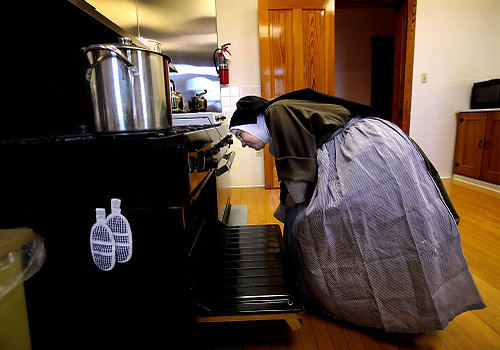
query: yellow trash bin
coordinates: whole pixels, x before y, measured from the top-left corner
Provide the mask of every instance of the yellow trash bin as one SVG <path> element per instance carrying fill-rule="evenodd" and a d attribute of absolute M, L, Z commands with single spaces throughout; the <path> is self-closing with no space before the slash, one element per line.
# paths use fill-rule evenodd
<path fill-rule="evenodd" d="M 45 255 L 45 250 L 43 244 L 43 240 L 39 237 L 29 228 L 12 229 L 0 230 L 0 349 L 5 350 L 20 350 L 31 349 L 29 330 L 23 282 L 39 270 L 43 262 Z"/>

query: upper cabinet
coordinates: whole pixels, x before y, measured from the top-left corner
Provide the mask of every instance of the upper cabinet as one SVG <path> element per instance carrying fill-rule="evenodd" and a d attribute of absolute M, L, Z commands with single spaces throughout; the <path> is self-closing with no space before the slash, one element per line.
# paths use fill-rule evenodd
<path fill-rule="evenodd" d="M 500 111 L 492 112 L 469 112 L 459 113 L 455 153 L 454 173 L 498 184 L 500 184 Z"/>

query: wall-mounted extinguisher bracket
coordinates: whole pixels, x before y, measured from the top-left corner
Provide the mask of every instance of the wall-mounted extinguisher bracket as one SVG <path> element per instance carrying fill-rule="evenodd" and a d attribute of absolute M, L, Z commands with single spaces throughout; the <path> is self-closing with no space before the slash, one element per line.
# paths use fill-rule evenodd
<path fill-rule="evenodd" d="M 227 48 L 232 44 L 226 43 L 221 46 L 221 47 L 216 49 L 213 54 L 214 64 L 220 79 L 220 84 L 228 84 L 229 82 L 228 59 L 231 54 Z"/>

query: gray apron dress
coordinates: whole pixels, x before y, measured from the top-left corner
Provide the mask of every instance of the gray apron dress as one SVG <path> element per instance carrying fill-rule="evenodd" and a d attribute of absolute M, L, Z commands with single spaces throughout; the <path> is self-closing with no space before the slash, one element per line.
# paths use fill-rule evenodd
<path fill-rule="evenodd" d="M 337 132 L 319 149 L 317 154 L 318 178 L 316 187 L 309 202 L 298 206 L 287 213 L 285 240 L 288 249 L 296 264 L 300 283 L 304 291 L 332 315 L 354 324 L 379 328 L 389 332 L 415 333 L 444 328 L 455 316 L 465 311 L 485 307 L 471 275 L 462 251 L 460 235 L 457 226 L 438 189 L 427 170 L 423 159 L 407 136 L 394 124 L 378 118 L 355 118 Z"/>

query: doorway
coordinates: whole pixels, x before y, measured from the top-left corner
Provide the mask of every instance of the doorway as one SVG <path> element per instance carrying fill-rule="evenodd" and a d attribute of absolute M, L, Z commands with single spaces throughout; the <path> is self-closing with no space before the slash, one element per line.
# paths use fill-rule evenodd
<path fill-rule="evenodd" d="M 392 122 L 392 111 L 394 64 L 394 36 L 371 36 L 371 106 L 375 108 L 379 114 L 381 118 Z"/>
<path fill-rule="evenodd" d="M 303 73 L 310 71 L 303 66 L 310 59 L 304 60 L 302 54 L 294 53 L 293 48 L 303 48 L 311 33 L 322 38 L 311 41 L 325 44 L 320 46 L 327 54 L 309 54 L 309 57 L 321 60 L 322 64 L 313 64 L 316 70 L 326 73 L 326 91 L 316 90 L 357 102 L 370 105 L 375 103 L 386 117 L 408 134 L 409 130 L 412 87 L 414 39 L 417 0 L 322 0 L 309 3 L 304 7 L 301 1 L 259 0 L 259 21 L 262 97 L 272 99 L 284 93 L 301 88 L 308 87 L 311 79 L 304 79 Z M 273 188 L 279 186 L 273 157 L 266 150 L 264 154 L 265 188 Z M 389 37 L 393 48 L 392 63 L 388 61 L 389 52 L 375 42 L 379 36 Z M 375 30 L 356 39 L 356 35 L 366 29 L 367 25 L 384 30 Z M 341 43 L 340 36 L 342 30 L 345 34 L 345 40 Z M 341 21 L 345 14 L 350 15 L 351 19 Z M 311 13 L 311 6 L 316 6 L 317 13 Z M 381 55 L 372 62 L 372 55 Z M 355 53 L 347 53 L 346 48 L 352 49 Z M 314 30 L 303 31 L 311 25 Z"/>
<path fill-rule="evenodd" d="M 405 133 L 409 134 L 413 65 L 414 38 L 416 11 L 416 0 L 337 0 L 335 8 L 335 36 L 336 40 L 335 55 L 335 78 L 336 96 L 375 107 L 381 116 L 399 126 Z"/>

